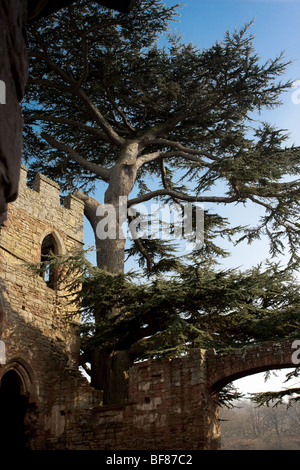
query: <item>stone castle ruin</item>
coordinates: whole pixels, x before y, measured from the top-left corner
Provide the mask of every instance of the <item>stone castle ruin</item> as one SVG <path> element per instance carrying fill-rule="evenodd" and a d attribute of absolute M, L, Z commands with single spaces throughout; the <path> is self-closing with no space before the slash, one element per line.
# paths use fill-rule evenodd
<path fill-rule="evenodd" d="M 32 189 L 27 186 L 27 170 L 22 166 L 18 200 L 8 205 L 7 219 L 0 229 L 0 448 L 43 450 L 47 449 L 78 450 L 138 450 L 166 450 L 171 449 L 208 450 L 220 448 L 220 428 L 218 418 L 218 393 L 224 385 L 240 377 L 274 368 L 293 367 L 291 342 L 265 344 L 228 354 L 218 354 L 214 351 L 193 350 L 189 355 L 171 360 L 151 360 L 135 364 L 128 372 L 128 400 L 118 405 L 101 405 L 101 392 L 93 389 L 79 370 L 79 349 L 78 320 L 69 314 L 69 308 L 55 290 L 55 274 L 49 270 L 44 277 L 28 268 L 28 263 L 39 263 L 50 250 L 57 254 L 63 254 L 83 245 L 83 203 L 71 195 L 60 205 L 60 190 L 57 184 L 40 174 L 36 176 Z"/>

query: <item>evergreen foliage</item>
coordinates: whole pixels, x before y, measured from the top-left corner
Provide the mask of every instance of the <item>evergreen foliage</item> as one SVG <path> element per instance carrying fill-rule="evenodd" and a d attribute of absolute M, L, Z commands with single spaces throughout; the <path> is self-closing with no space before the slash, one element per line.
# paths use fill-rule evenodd
<path fill-rule="evenodd" d="M 205 210 L 204 244 L 184 257 L 170 242 L 152 239 L 134 239 L 130 247 L 97 239 L 97 267 L 89 263 L 83 253 L 60 258 L 54 257 L 51 262 L 65 264 L 62 272 L 70 274 L 72 298 L 74 290 L 79 293 L 76 301 L 84 319 L 82 334 L 82 363 L 92 362 L 95 348 L 108 353 L 127 350 L 131 361 L 152 357 L 184 355 L 192 347 L 212 348 L 226 350 L 297 335 L 299 331 L 299 301 L 298 284 L 294 274 L 298 262 L 299 228 L 299 148 L 285 145 L 287 137 L 284 131 L 257 119 L 257 113 L 279 106 L 281 94 L 289 90 L 292 83 L 280 80 L 289 64 L 282 53 L 264 63 L 256 52 L 250 23 L 238 31 L 226 32 L 224 39 L 205 50 L 184 43 L 175 35 L 166 34 L 171 23 L 178 16 L 179 6 L 167 7 L 159 0 L 140 0 L 128 16 L 84 0 L 43 20 L 29 30 L 30 74 L 24 106 L 25 136 L 25 157 L 32 175 L 38 170 L 59 183 L 63 191 L 72 191 L 85 202 L 85 213 L 96 234 L 96 202 L 91 196 L 99 181 L 106 185 L 104 201 L 117 207 L 118 196 L 126 196 L 128 208 L 153 200 L 168 203 L 200 202 L 214 205 L 217 211 Z M 273 257 L 289 248 L 290 264 L 286 267 L 267 263 L 244 272 L 217 268 L 216 259 L 227 255 L 218 245 L 218 236 L 251 241 L 267 235 Z M 222 215 L 222 206 L 246 205 L 249 201 L 265 211 L 257 226 L 232 227 Z M 133 256 L 146 275 L 142 282 L 135 273 L 123 273 L 125 255 Z"/>
<path fill-rule="evenodd" d="M 285 405 L 289 407 L 296 403 L 300 401 L 300 387 L 295 387 L 295 383 L 292 387 L 287 387 L 282 390 L 278 391 L 271 391 L 251 394 L 251 401 L 259 407 L 264 406 L 268 406 L 277 407 L 281 405 Z M 298 378 L 300 371 L 298 366 L 292 372 L 287 373 L 285 382 L 288 383 L 291 379 Z"/>
<path fill-rule="evenodd" d="M 167 277 L 157 274 L 144 282 L 140 282 L 137 273 L 109 273 L 92 264 L 88 259 L 88 252 L 79 250 L 67 255 L 50 255 L 47 261 L 32 265 L 34 270 L 42 270 L 45 263 L 58 273 L 58 293 L 68 299 L 74 305 L 78 305 L 73 314 L 82 316 L 82 348 L 86 361 L 89 353 L 97 346 L 106 351 L 129 350 L 132 361 L 155 357 L 174 357 L 186 353 L 192 348 L 213 348 L 219 351 L 227 351 L 254 345 L 268 341 L 279 341 L 288 337 L 295 338 L 300 335 L 300 302 L 299 285 L 293 268 L 287 267 L 283 268 L 275 264 L 254 267 L 244 272 L 233 269 L 218 270 L 210 261 L 177 263 L 177 270 Z M 114 313 L 111 317 L 102 316 L 95 322 L 95 312 L 100 308 Z"/>

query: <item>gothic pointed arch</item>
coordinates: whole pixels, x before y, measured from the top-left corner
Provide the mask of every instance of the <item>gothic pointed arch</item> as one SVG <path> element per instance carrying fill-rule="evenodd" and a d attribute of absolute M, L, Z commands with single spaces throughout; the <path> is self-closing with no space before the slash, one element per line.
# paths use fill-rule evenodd
<path fill-rule="evenodd" d="M 59 234 L 55 231 L 47 231 L 42 234 L 40 245 L 41 253 L 40 261 L 43 263 L 43 269 L 41 275 L 49 288 L 54 289 L 56 288 L 57 280 L 57 272 L 51 265 L 50 260 L 51 254 L 56 255 L 60 255 L 65 253 L 66 251 L 63 241 Z"/>
<path fill-rule="evenodd" d="M 20 358 L 15 358 L 1 368 L 0 385 L 0 419 L 1 423 L 0 432 L 0 441 L 3 449 L 14 450 L 25 450 L 28 445 L 29 430 L 26 422 L 30 422 L 32 427 L 32 420 L 28 414 L 32 414 L 33 406 L 36 408 L 35 402 L 37 397 L 36 384 L 33 372 L 30 366 Z"/>

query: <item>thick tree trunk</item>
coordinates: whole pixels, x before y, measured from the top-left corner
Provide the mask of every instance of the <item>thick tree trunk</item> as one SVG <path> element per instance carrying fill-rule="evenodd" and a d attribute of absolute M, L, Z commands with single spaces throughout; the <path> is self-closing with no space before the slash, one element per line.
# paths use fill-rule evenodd
<path fill-rule="evenodd" d="M 127 398 L 127 372 L 131 364 L 129 358 L 127 351 L 117 351 L 95 350 L 92 355 L 92 362 L 91 367 L 92 377 L 92 381 L 91 385 L 98 389 L 103 390 L 103 404 L 116 404 L 123 403 Z M 101 240 L 97 239 L 96 245 L 98 250 L 97 256 L 98 262 L 98 267 L 107 271 L 115 274 L 124 272 L 125 240 L 111 239 Z M 117 313 L 115 310 L 109 311 L 104 311 L 101 309 L 95 313 L 95 319 L 96 323 L 104 316 L 107 318 L 112 317 Z"/>
<path fill-rule="evenodd" d="M 102 269 L 115 274 L 124 272 L 125 246 L 126 241 L 122 229 L 122 224 L 126 222 L 127 212 L 127 198 L 133 186 L 136 176 L 136 166 L 130 152 L 125 150 L 119 161 L 111 171 L 109 185 L 105 195 L 105 202 L 102 206 L 94 199 L 79 192 L 75 194 L 85 202 L 85 214 L 92 226 L 95 236 L 97 252 L 97 266 Z M 98 389 L 103 390 L 103 404 L 116 404 L 126 402 L 127 394 L 127 373 L 131 364 L 128 351 L 106 351 L 95 349 L 91 355 L 91 385 Z M 95 323 L 103 316 L 107 318 L 115 316 L 116 312 L 112 311 L 107 312 L 101 309 L 95 313 Z"/>

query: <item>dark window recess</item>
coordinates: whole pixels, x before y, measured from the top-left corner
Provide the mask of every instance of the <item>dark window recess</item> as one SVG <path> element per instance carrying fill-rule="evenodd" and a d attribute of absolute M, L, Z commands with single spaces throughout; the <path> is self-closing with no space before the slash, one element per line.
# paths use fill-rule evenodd
<path fill-rule="evenodd" d="M 43 264 L 43 269 L 41 275 L 46 283 L 47 283 L 48 287 L 54 289 L 56 285 L 57 277 L 57 273 L 51 264 L 50 260 L 51 254 L 58 255 L 57 246 L 53 236 L 49 233 L 44 239 L 42 243 L 41 250 L 41 261 Z"/>
<path fill-rule="evenodd" d="M 26 436 L 25 432 L 24 419 L 26 411 L 27 398 L 21 393 L 20 381 L 18 375 L 14 370 L 9 370 L 2 378 L 0 384 L 0 450 L 21 450 L 26 448 Z"/>

